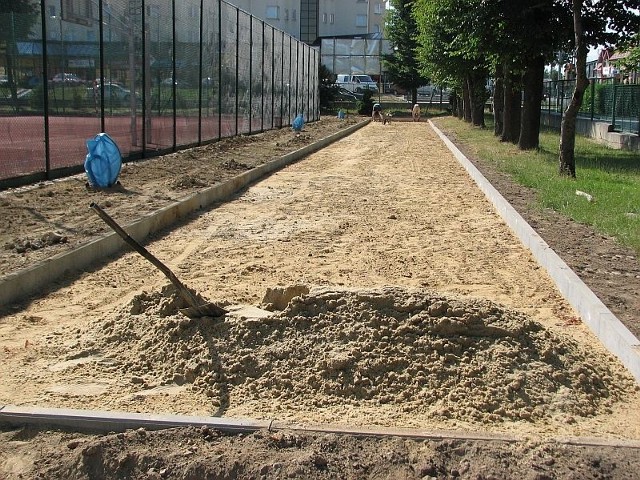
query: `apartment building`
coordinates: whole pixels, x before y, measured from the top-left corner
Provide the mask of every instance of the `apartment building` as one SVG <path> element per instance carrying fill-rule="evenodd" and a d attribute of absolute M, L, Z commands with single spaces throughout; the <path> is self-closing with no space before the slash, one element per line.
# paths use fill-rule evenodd
<path fill-rule="evenodd" d="M 356 36 L 382 32 L 386 5 L 385 0 L 227 0 L 231 3 L 274 26 L 307 43 L 316 43 L 319 37 Z"/>
<path fill-rule="evenodd" d="M 308 44 L 320 47 L 322 62 L 337 73 L 369 74 L 375 77 L 382 76 L 380 56 L 389 51 L 388 41 L 384 40 L 383 27 L 387 4 L 386 0 L 224 0 L 228 4 L 232 5 Z M 200 30 L 202 21 L 203 36 L 207 37 L 217 27 L 217 21 L 210 13 L 217 10 L 217 0 L 205 0 L 206 9 L 201 20 L 200 0 L 103 0 L 103 37 L 106 43 L 105 55 L 117 55 L 117 51 L 135 43 L 139 49 L 140 40 L 145 36 L 153 66 L 171 64 L 173 28 L 175 22 L 175 39 L 181 45 L 177 55 L 189 55 L 184 46 L 198 43 L 201 36 Z M 96 44 L 100 36 L 98 17 L 100 0 L 45 0 L 46 37 L 66 55 L 50 67 L 56 72 L 62 69 L 75 69 L 86 77 L 97 67 L 98 51 L 90 51 L 90 46 L 77 46 L 83 43 Z M 227 30 L 235 23 L 224 16 L 223 21 Z M 123 78 L 130 69 L 128 64 L 121 67 Z M 140 17 L 144 8 L 145 24 L 142 30 Z"/>
<path fill-rule="evenodd" d="M 234 5 L 286 33 L 309 44 L 317 43 L 320 37 L 331 37 L 358 36 L 381 33 L 383 29 L 386 0 L 225 0 Z M 70 18 L 72 7 L 80 18 L 98 19 L 98 0 L 45 0 L 46 16 L 50 40 L 96 41 L 98 33 L 96 24 L 83 26 L 81 23 L 67 22 L 62 27 L 60 22 L 63 16 Z M 133 5 L 142 5 L 140 0 L 127 3 L 123 0 L 103 1 L 105 17 L 114 16 L 124 27 L 131 12 L 127 11 Z M 154 19 L 171 17 L 172 0 L 144 0 L 150 29 L 154 28 Z M 176 11 L 183 17 L 198 17 L 200 0 L 183 0 L 176 3 Z M 199 32 L 177 32 L 183 41 L 193 41 Z M 125 33 L 114 25 L 108 33 L 114 38 L 122 37 Z M 155 25 L 157 30 L 169 29 L 170 23 L 162 21 Z"/>

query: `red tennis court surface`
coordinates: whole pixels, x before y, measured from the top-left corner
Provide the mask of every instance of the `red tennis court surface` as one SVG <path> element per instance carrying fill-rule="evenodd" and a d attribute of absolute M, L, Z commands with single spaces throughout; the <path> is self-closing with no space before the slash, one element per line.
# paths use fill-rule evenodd
<path fill-rule="evenodd" d="M 0 118 L 0 180 L 46 171 L 46 167 L 44 118 L 40 116 L 13 116 Z M 100 117 L 49 116 L 50 155 L 49 168 L 53 169 L 83 165 L 86 154 L 86 141 L 101 132 Z M 123 157 L 143 151 L 143 132 L 142 117 L 113 116 L 105 118 L 105 131 L 113 138 L 120 148 Z M 159 116 L 148 119 L 145 156 L 153 156 L 154 152 L 170 149 L 174 146 L 173 135 L 173 116 Z M 236 118 L 232 115 L 223 115 L 220 127 L 218 117 L 202 117 L 202 141 L 221 137 L 236 135 Z M 198 143 L 198 116 L 181 116 L 176 118 L 176 146 L 191 145 Z M 249 118 L 238 118 L 237 133 L 249 133 Z M 257 131 L 261 128 L 260 119 L 252 118 L 252 131 Z"/>

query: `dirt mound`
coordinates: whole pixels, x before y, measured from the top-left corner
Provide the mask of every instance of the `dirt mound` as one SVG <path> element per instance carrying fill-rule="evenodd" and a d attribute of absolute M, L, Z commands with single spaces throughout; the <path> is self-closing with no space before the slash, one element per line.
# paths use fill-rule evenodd
<path fill-rule="evenodd" d="M 285 431 L 278 432 L 262 431 L 246 435 L 226 435 L 207 427 L 173 429 L 153 432 L 141 429 L 97 437 L 51 432 L 46 433 L 27 431 L 5 434 L 2 439 L 18 449 L 24 448 L 24 437 L 49 441 L 34 450 L 40 454 L 29 478 L 59 478 L 82 480 L 96 478 L 175 479 L 188 480 L 241 478 L 352 479 L 398 479 L 415 480 L 457 478 L 486 480 L 499 478 L 537 479 L 568 478 L 585 480 L 599 478 L 630 479 L 635 478 L 640 460 L 636 449 L 529 442 L 517 443 L 455 440 L 425 441 L 396 438 L 370 438 L 320 433 L 316 434 Z M 47 448 L 54 443 L 55 449 Z"/>
<path fill-rule="evenodd" d="M 405 414 L 420 413 L 426 417 L 488 423 L 510 420 L 537 420 L 559 416 L 569 424 L 576 418 L 602 413 L 631 386 L 630 380 L 611 370 L 606 361 L 567 338 L 558 337 L 527 316 L 485 300 L 449 297 L 426 291 L 392 287 L 375 290 L 312 289 L 310 293 L 292 298 L 284 310 L 262 318 L 229 317 L 223 321 L 185 318 L 176 312 L 183 305 L 166 288 L 162 293 L 138 295 L 111 318 L 98 321 L 80 336 L 105 356 L 117 358 L 124 377 L 148 385 L 186 385 L 209 398 L 213 408 L 224 412 L 233 397 L 257 403 L 277 400 L 283 412 L 289 409 L 311 409 L 342 405 L 394 405 Z"/>

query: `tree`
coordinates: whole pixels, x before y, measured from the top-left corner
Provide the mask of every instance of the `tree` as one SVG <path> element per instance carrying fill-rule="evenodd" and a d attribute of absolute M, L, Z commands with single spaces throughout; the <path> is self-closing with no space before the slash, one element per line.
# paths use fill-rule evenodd
<path fill-rule="evenodd" d="M 383 63 L 391 82 L 406 90 L 411 92 L 412 104 L 417 103 L 417 88 L 428 83 L 430 79 L 422 73 L 416 57 L 417 39 L 417 26 L 412 13 L 413 1 L 405 0 L 391 0 L 390 4 L 392 8 L 388 11 L 385 28 L 386 35 L 395 51 L 391 54 L 383 55 Z"/>
<path fill-rule="evenodd" d="M 571 101 L 568 106 L 564 114 L 561 126 L 560 151 L 559 158 L 559 168 L 560 174 L 569 176 L 575 178 L 575 156 L 574 152 L 575 146 L 576 122 L 577 114 L 582 104 L 583 95 L 589 83 L 586 73 L 586 67 L 587 45 L 583 34 L 582 17 L 582 0 L 572 0 L 574 24 L 574 30 L 576 50 L 576 79 L 575 86 Z"/>
<path fill-rule="evenodd" d="M 623 43 L 637 34 L 638 22 L 640 15 L 637 9 L 637 0 L 568 0 L 573 14 L 573 27 L 576 64 L 576 82 L 571 101 L 564 113 L 561 130 L 559 161 L 559 174 L 575 178 L 576 174 L 575 165 L 575 139 L 577 114 L 582 104 L 584 93 L 589 83 L 586 74 L 586 59 L 589 47 L 601 44 L 608 45 Z"/>
<path fill-rule="evenodd" d="M 423 71 L 440 84 L 448 84 L 453 90 L 458 103 L 462 98 L 462 110 L 456 109 L 462 112 L 465 120 L 477 126 L 484 126 L 484 106 L 489 94 L 485 88 L 490 64 L 488 56 L 478 46 L 482 37 L 482 31 L 485 27 L 482 0 L 416 0 L 413 7 L 419 33 L 418 38 L 419 48 L 417 54 Z"/>
<path fill-rule="evenodd" d="M 640 31 L 626 44 L 620 46 L 625 50 L 627 54 L 624 58 L 620 60 L 619 65 L 624 69 L 630 71 L 637 71 L 640 67 Z"/>
<path fill-rule="evenodd" d="M 321 109 L 327 109 L 332 101 L 333 101 L 338 88 L 335 84 L 336 76 L 326 65 L 320 64 L 318 69 L 319 87 L 319 103 Z"/>
<path fill-rule="evenodd" d="M 564 9 L 560 8 L 555 0 L 487 0 L 482 3 L 489 12 L 485 21 L 486 34 L 482 41 L 482 48 L 489 52 L 495 60 L 494 73 L 495 82 L 503 88 L 495 88 L 494 103 L 498 100 L 502 113 L 497 108 L 496 115 L 503 114 L 501 119 L 496 118 L 496 134 L 501 140 L 516 143 L 520 149 L 533 149 L 539 146 L 540 117 L 545 63 L 551 59 L 554 51 L 567 42 L 566 33 L 569 16 Z"/>
<path fill-rule="evenodd" d="M 18 55 L 17 46 L 17 40 L 23 38 L 27 38 L 36 22 L 39 11 L 39 4 L 35 3 L 30 0 L 13 0 L 0 2 L 0 50 L 3 50 L 5 58 L 5 67 L 7 74 L 9 87 L 13 104 L 17 106 L 17 59 Z"/>

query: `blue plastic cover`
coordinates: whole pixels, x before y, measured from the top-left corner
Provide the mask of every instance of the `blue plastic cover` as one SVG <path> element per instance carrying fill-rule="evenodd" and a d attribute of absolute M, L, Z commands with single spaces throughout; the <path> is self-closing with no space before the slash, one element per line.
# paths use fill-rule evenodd
<path fill-rule="evenodd" d="M 292 127 L 294 131 L 299 132 L 303 130 L 304 124 L 303 116 L 302 114 L 298 114 L 292 123 Z"/>
<path fill-rule="evenodd" d="M 120 151 L 117 145 L 109 135 L 105 133 L 99 133 L 92 139 L 87 140 L 86 144 L 88 152 L 84 165 L 90 184 L 95 187 L 105 188 L 113 186 L 117 181 L 122 165 L 122 159 Z"/>

